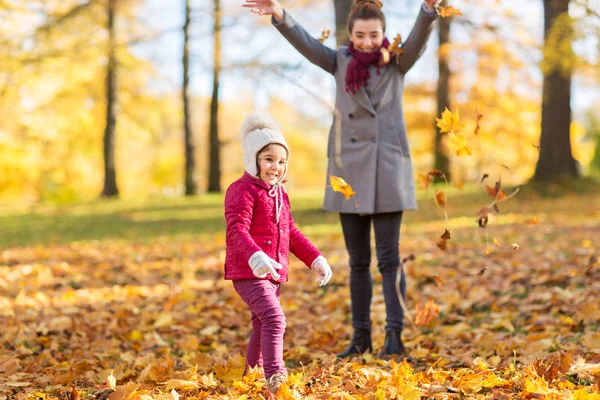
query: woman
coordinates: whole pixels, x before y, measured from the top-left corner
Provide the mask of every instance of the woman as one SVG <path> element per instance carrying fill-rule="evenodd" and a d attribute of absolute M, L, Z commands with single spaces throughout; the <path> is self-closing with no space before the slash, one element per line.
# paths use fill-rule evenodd
<path fill-rule="evenodd" d="M 337 356 L 344 357 L 372 350 L 370 310 L 372 295 L 370 230 L 373 223 L 379 271 L 382 275 L 383 289 L 386 307 L 386 337 L 384 345 L 378 356 L 400 355 L 405 352 L 401 337 L 404 315 L 394 286 L 399 268 L 401 275 L 401 294 L 406 298 L 406 284 L 399 254 L 399 237 L 403 210 L 417 209 L 412 164 L 403 114 L 402 99 L 405 75 L 422 54 L 437 17 L 434 6 L 442 0 L 425 0 L 411 33 L 402 47 L 402 54 L 391 58 L 387 49 L 389 42 L 384 35 L 386 24 L 380 0 L 355 0 L 347 22 L 351 44 L 332 50 L 308 34 L 283 8 L 277 0 L 246 0 L 245 6 L 258 15 L 271 15 L 273 24 L 288 41 L 310 61 L 333 75 L 336 81 L 336 108 L 339 121 L 334 121 L 328 139 L 328 174 L 343 177 L 355 190 L 357 203 L 347 201 L 339 194 L 326 189 L 324 209 L 339 212 L 350 263 L 350 286 L 354 334 L 348 347 Z M 334 141 L 337 123 L 341 125 L 341 141 Z M 336 162 L 336 153 L 341 156 L 341 163 Z"/>

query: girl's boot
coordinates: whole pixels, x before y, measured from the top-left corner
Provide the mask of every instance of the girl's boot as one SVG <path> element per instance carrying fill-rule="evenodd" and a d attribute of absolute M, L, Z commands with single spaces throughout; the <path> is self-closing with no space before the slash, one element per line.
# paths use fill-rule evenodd
<path fill-rule="evenodd" d="M 350 343 L 346 349 L 342 352 L 337 354 L 337 358 L 343 358 L 352 356 L 356 354 L 361 354 L 367 351 L 372 351 L 371 336 L 370 330 L 362 329 L 355 329 Z"/>
<path fill-rule="evenodd" d="M 386 356 L 401 355 L 405 354 L 405 349 L 401 337 L 401 330 L 388 329 L 386 332 L 385 342 L 383 348 L 379 354 L 378 353 L 378 358 L 382 358 Z"/>

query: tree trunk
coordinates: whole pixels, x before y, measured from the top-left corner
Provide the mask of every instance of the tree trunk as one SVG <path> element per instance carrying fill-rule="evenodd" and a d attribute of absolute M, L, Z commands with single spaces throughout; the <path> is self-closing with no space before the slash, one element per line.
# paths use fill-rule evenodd
<path fill-rule="evenodd" d="M 190 79 L 189 68 L 189 33 L 191 14 L 190 0 L 185 0 L 185 21 L 183 29 L 184 38 L 183 53 L 183 88 L 182 92 L 183 100 L 184 124 L 185 140 L 185 196 L 197 194 L 198 188 L 195 176 L 195 168 L 196 164 L 195 155 L 195 144 L 191 124 L 190 102 L 188 92 Z"/>
<path fill-rule="evenodd" d="M 106 123 L 104 135 L 104 186 L 101 195 L 103 197 L 118 197 L 119 191 L 117 186 L 115 160 L 115 138 L 117 111 L 118 104 L 117 91 L 117 65 L 115 53 L 115 43 L 116 39 L 115 22 L 115 0 L 109 0 L 107 12 L 108 16 L 108 59 L 106 85 L 107 101 Z"/>
<path fill-rule="evenodd" d="M 220 179 L 221 175 L 220 164 L 220 147 L 218 131 L 218 109 L 219 103 L 218 99 L 219 91 L 219 80 L 221 65 L 221 43 L 220 39 L 221 27 L 221 15 L 220 0 L 214 0 L 214 49 L 213 84 L 213 90 L 210 108 L 209 148 L 210 149 L 209 162 L 208 192 L 221 193 Z"/>
<path fill-rule="evenodd" d="M 335 31 L 336 41 L 337 47 L 349 44 L 349 34 L 347 26 L 347 19 L 352 6 L 353 0 L 334 0 L 335 16 L 335 24 L 336 22 Z"/>
<path fill-rule="evenodd" d="M 542 116 L 540 146 L 540 152 L 534 177 L 535 180 L 549 180 L 561 176 L 579 177 L 579 172 L 572 154 L 570 140 L 571 108 L 570 104 L 571 94 L 571 79 L 572 71 L 554 68 L 545 74 L 543 83 L 542 106 Z M 545 27 L 544 37 L 547 41 L 554 23 L 561 14 L 568 13 L 569 0 L 544 0 L 544 19 Z M 558 40 L 570 40 L 569 33 L 565 31 L 565 37 Z M 571 56 L 565 53 L 565 57 Z"/>
<path fill-rule="evenodd" d="M 437 91 L 437 115 L 440 116 L 446 108 L 450 109 L 450 77 L 451 73 L 448 61 L 448 52 L 446 48 L 450 43 L 450 28 L 451 18 L 438 18 L 438 36 L 439 40 L 438 63 L 438 69 L 439 73 Z M 450 172 L 450 162 L 447 149 L 442 144 L 442 139 L 443 135 L 439 127 L 435 126 L 436 132 L 434 142 L 434 169 L 442 171 L 446 176 L 449 181 L 451 179 Z M 444 0 L 441 5 L 447 6 L 447 0 Z"/>

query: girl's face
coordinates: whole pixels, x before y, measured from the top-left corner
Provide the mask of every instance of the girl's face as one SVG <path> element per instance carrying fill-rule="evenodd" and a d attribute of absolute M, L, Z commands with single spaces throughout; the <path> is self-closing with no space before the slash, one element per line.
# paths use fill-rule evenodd
<path fill-rule="evenodd" d="M 259 169 L 259 178 L 270 185 L 273 185 L 279 181 L 283 176 L 287 167 L 287 151 L 283 146 L 276 144 L 272 144 L 259 153 L 257 158 Z"/>
<path fill-rule="evenodd" d="M 366 20 L 358 19 L 354 21 L 352 32 L 350 32 L 350 40 L 353 44 L 355 49 L 361 52 L 369 53 L 378 50 L 381 46 L 384 38 L 382 21 L 375 19 Z"/>

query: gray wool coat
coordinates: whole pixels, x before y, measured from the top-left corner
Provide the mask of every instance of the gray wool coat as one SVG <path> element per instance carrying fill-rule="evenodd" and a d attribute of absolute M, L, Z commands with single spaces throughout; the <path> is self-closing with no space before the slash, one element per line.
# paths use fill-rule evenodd
<path fill-rule="evenodd" d="M 334 50 L 324 45 L 303 29 L 287 12 L 281 24 L 273 20 L 273 24 L 292 45 L 311 62 L 333 75 L 336 81 L 336 110 L 341 121 L 334 121 L 329 134 L 327 150 L 328 166 L 326 186 L 329 186 L 329 175 L 339 176 L 351 185 L 356 193 L 355 200 L 346 200 L 342 194 L 326 187 L 324 203 L 324 209 L 344 213 L 369 214 L 395 212 L 402 210 L 416 209 L 415 185 L 409 144 L 404 120 L 402 103 L 405 75 L 425 50 L 425 46 L 433 28 L 436 17 L 421 10 L 412 31 L 403 45 L 403 54 L 382 69 L 369 95 L 364 87 L 355 94 L 345 91 L 346 70 L 351 58 L 347 45 Z M 341 145 L 339 150 L 343 167 L 338 166 L 334 160 L 336 123 L 341 123 Z"/>

